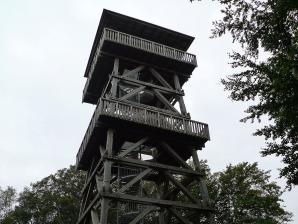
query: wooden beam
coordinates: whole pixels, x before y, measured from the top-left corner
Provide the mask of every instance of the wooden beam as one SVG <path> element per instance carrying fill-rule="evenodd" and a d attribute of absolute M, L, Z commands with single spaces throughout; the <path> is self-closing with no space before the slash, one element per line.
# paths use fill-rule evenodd
<path fill-rule="evenodd" d="M 163 149 L 170 155 L 180 163 L 180 165 L 193 171 L 192 167 L 187 164 L 175 151 L 171 146 L 164 141 L 161 141 L 160 144 L 161 147 L 162 145 L 162 149 Z"/>
<path fill-rule="evenodd" d="M 150 83 L 141 81 L 139 80 L 133 79 L 126 77 L 114 75 L 112 75 L 116 78 L 123 81 L 121 82 L 123 82 L 140 86 L 141 85 L 142 85 L 153 88 L 158 89 L 163 92 L 165 93 L 169 93 L 181 96 L 185 95 L 183 94 L 185 93 L 181 92 L 171 89 L 167 87 L 165 87 Z"/>
<path fill-rule="evenodd" d="M 193 196 L 187 188 L 178 181 L 167 171 L 163 171 L 163 174 L 175 185 L 179 188 L 180 188 L 181 191 L 193 202 L 199 204 L 200 202 L 195 198 Z"/>
<path fill-rule="evenodd" d="M 199 178 L 199 186 L 203 201 L 208 204 L 210 203 L 210 200 L 207 187 L 204 179 L 203 178 Z M 201 172 L 200 163 L 198 157 L 197 152 L 193 147 L 192 150 L 192 156 L 195 168 L 198 172 Z"/>
<path fill-rule="evenodd" d="M 101 51 L 101 54 L 105 56 L 116 57 L 118 57 L 120 59 L 139 64 L 141 64 L 147 67 L 153 67 L 158 69 L 164 71 L 171 73 L 177 73 L 177 71 L 158 66 L 155 65 L 157 64 L 147 63 L 144 61 L 137 60 L 130 58 L 121 56 L 104 51 Z M 190 78 L 190 74 L 179 73 L 179 76 L 182 76 L 186 78 Z"/>
<path fill-rule="evenodd" d="M 119 71 L 119 58 L 115 58 L 114 63 L 113 69 L 113 73 L 116 75 L 118 75 Z"/>
<path fill-rule="evenodd" d="M 128 77 L 133 75 L 139 72 L 145 68 L 145 66 L 141 65 L 136 68 L 127 72 L 122 75 L 124 77 Z"/>
<path fill-rule="evenodd" d="M 138 147 L 145 143 L 147 141 L 148 141 L 149 138 L 147 137 L 143 137 L 145 138 L 142 138 L 133 145 L 124 151 L 119 154 L 118 157 L 123 157 L 127 155 L 129 153 L 134 150 Z"/>
<path fill-rule="evenodd" d="M 91 202 L 87 208 L 84 212 L 79 218 L 77 222 L 77 224 L 81 224 L 81 223 L 85 218 L 86 214 L 90 211 L 95 203 L 99 200 L 100 196 L 100 194 L 97 194 Z"/>
<path fill-rule="evenodd" d="M 103 188 L 102 188 L 104 192 L 109 192 L 110 190 L 111 172 L 112 166 L 112 162 L 107 160 L 105 160 L 104 163 L 104 169 L 103 184 Z M 106 224 L 108 220 L 109 198 L 103 198 L 101 201 L 101 208 L 100 223 L 102 224 Z M 107 132 L 106 148 L 108 157 L 113 155 L 114 140 L 114 136 L 115 132 L 113 129 L 108 129 Z"/>
<path fill-rule="evenodd" d="M 149 207 L 145 209 L 137 216 L 130 222 L 128 223 L 131 224 L 136 224 L 147 215 L 152 212 L 152 211 L 156 209 L 155 207 Z"/>
<path fill-rule="evenodd" d="M 186 107 L 184 101 L 183 96 L 179 96 L 178 99 L 179 97 L 179 104 L 181 113 L 185 115 L 187 114 Z M 181 91 L 181 87 L 178 75 L 176 74 L 174 74 L 174 82 L 176 90 Z"/>
<path fill-rule="evenodd" d="M 164 200 L 160 199 L 143 197 L 134 196 L 132 195 L 115 193 L 101 192 L 100 194 L 103 198 L 107 198 L 114 199 L 121 201 L 125 201 L 132 202 L 140 204 L 156 205 L 160 207 L 172 207 L 172 206 L 181 208 L 190 209 L 194 209 L 202 211 L 208 211 L 212 210 L 212 209 L 205 205 L 201 204 L 196 204 L 188 203 L 177 201 Z"/>
<path fill-rule="evenodd" d="M 153 76 L 164 86 L 168 88 L 173 89 L 173 87 L 163 78 L 161 74 L 160 74 L 153 68 L 149 68 L 150 71 Z"/>
<path fill-rule="evenodd" d="M 121 193 L 122 193 L 128 189 L 133 185 L 138 182 L 138 181 L 144 177 L 152 171 L 152 169 L 148 168 L 146 169 L 140 173 L 125 185 L 120 189 L 116 192 Z"/>
<path fill-rule="evenodd" d="M 142 87 L 139 87 L 133 90 L 127 94 L 123 96 L 120 98 L 118 99 L 121 100 L 125 100 L 133 96 L 142 91 L 147 87 L 143 86 L 140 86 Z"/>
<path fill-rule="evenodd" d="M 174 209 L 170 207 L 167 208 L 181 223 L 186 224 L 194 224 L 182 216 Z"/>
<path fill-rule="evenodd" d="M 153 91 L 158 99 L 169 109 L 180 114 L 178 110 L 162 95 L 157 89 L 153 89 Z"/>
<path fill-rule="evenodd" d="M 98 162 L 96 166 L 93 170 L 91 174 L 88 178 L 83 188 L 82 193 L 86 191 L 84 190 L 86 190 L 88 185 L 89 185 L 91 181 L 94 177 L 100 166 L 102 165 L 103 157 L 101 157 L 101 158 Z"/>
<path fill-rule="evenodd" d="M 165 195 L 165 199 L 168 199 L 176 195 L 180 192 L 180 188 L 178 188 L 176 187 Z M 182 182 L 183 186 L 187 186 L 192 183 L 195 179 L 192 177 L 187 177 L 183 179 Z"/>
<path fill-rule="evenodd" d="M 99 217 L 97 211 L 93 209 L 91 209 L 91 216 L 92 224 L 100 224 L 99 219 Z"/>
<path fill-rule="evenodd" d="M 162 164 L 154 162 L 142 161 L 142 160 L 127 158 L 109 157 L 105 157 L 105 159 L 113 161 L 113 162 L 123 164 L 136 166 L 146 168 L 150 167 L 151 168 L 157 170 L 168 170 L 174 173 L 179 174 L 194 176 L 199 176 L 203 175 L 203 174 L 193 170 L 179 167 Z"/>
<path fill-rule="evenodd" d="M 111 83 L 112 83 L 111 94 L 111 95 L 115 97 L 117 94 L 117 92 L 118 80 L 114 78 L 112 78 Z M 119 65 L 119 58 L 115 58 L 114 62 L 113 73 L 113 74 L 118 75 Z"/>

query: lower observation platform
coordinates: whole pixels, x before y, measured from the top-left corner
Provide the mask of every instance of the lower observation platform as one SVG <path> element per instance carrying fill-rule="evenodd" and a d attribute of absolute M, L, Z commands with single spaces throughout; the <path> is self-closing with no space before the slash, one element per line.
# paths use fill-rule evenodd
<path fill-rule="evenodd" d="M 142 136 L 146 135 L 156 139 L 169 140 L 175 143 L 176 147 L 180 147 L 182 149 L 175 151 L 187 160 L 190 155 L 184 153 L 183 147 L 196 146 L 194 147 L 203 146 L 210 139 L 208 126 L 207 124 L 191 120 L 189 118 L 169 113 L 145 106 L 138 105 L 134 105 L 130 103 L 112 99 L 101 98 L 96 108 L 77 154 L 77 165 L 78 169 L 87 170 L 95 153 L 99 155 L 99 144 L 105 144 L 105 133 L 108 128 L 113 128 L 119 133 L 120 133 L 115 142 L 116 145 L 121 144 L 124 139 L 127 140 L 136 141 Z"/>

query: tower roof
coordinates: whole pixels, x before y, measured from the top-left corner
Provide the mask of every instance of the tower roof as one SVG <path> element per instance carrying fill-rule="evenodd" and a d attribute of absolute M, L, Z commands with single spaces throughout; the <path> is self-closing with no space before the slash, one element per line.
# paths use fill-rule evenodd
<path fill-rule="evenodd" d="M 95 53 L 96 47 L 97 46 L 104 28 L 110 28 L 115 30 L 133 35 L 162 44 L 184 51 L 188 51 L 187 50 L 193 41 L 194 37 L 171 30 L 160 26 L 137 19 L 105 9 L 104 9 L 101 17 L 92 48 L 87 66 L 84 77 L 86 77 L 90 68 L 92 59 Z"/>

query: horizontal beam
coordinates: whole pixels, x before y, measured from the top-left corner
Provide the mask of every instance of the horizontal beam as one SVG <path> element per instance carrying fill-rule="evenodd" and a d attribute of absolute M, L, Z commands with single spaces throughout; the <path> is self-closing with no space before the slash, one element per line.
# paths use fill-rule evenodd
<path fill-rule="evenodd" d="M 188 175 L 195 176 L 199 176 L 203 177 L 204 175 L 205 174 L 192 170 L 178 167 L 162 164 L 155 162 L 151 162 L 134 159 L 129 158 L 125 158 L 113 157 L 114 156 L 107 157 L 106 155 L 105 159 L 113 161 L 119 163 L 128 165 L 132 165 L 140 167 L 147 168 L 149 167 L 156 170 L 168 170 L 172 172 L 172 173 Z"/>
<path fill-rule="evenodd" d="M 202 204 L 201 205 L 188 203 L 177 201 L 164 200 L 155 198 L 140 197 L 131 195 L 115 193 L 101 192 L 100 195 L 104 198 L 117 199 L 115 200 L 123 201 L 134 202 L 139 204 L 156 205 L 160 207 L 176 207 L 190 209 L 194 209 L 202 211 L 212 211 L 212 208 L 209 208 L 209 207 Z"/>

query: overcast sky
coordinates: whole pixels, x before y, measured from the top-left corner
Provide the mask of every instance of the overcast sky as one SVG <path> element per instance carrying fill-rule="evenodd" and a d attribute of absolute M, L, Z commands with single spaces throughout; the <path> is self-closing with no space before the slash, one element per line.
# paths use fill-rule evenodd
<path fill-rule="evenodd" d="M 264 138 L 254 137 L 252 133 L 258 125 L 249 123 L 245 124 L 239 122 L 247 105 L 246 103 L 232 102 L 228 99 L 228 93 L 224 92 L 219 80 L 232 72 L 229 63 L 228 52 L 237 48 L 228 36 L 218 39 L 209 39 L 212 22 L 220 17 L 219 7 L 216 3 L 206 0 L 200 3 L 190 3 L 186 0 L 105 0 L 89 1 L 69 0 L 30 0 L 24 1 L 0 0 L 0 123 L 0 186 L 3 188 L 10 185 L 21 191 L 23 187 L 75 162 L 75 157 L 93 112 L 95 106 L 81 103 L 82 92 L 85 82 L 83 76 L 97 27 L 103 8 L 108 9 L 194 36 L 195 40 L 189 52 L 197 55 L 198 66 L 188 83 L 184 86 L 186 105 L 194 120 L 209 123 L 211 140 L 199 155 L 201 159 L 207 159 L 212 171 L 221 171 L 230 163 L 234 164 L 245 161 L 259 163 L 259 167 L 266 170 L 272 170 L 272 180 L 277 181 L 280 186 L 285 187 L 285 181 L 278 178 L 278 168 L 283 167 L 279 159 L 272 157 L 261 158 L 259 151 L 264 145 Z M 283 195 L 287 209 L 295 214 L 293 223 L 298 224 L 298 192 L 297 188 Z"/>

